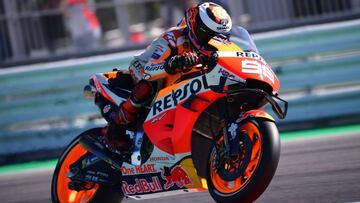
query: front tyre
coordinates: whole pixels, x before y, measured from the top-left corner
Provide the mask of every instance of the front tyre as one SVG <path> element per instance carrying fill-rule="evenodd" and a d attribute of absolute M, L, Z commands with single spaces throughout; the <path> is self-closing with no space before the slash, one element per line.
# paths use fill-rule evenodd
<path fill-rule="evenodd" d="M 51 192 L 52 202 L 57 203 L 84 203 L 108 202 L 113 203 L 121 202 L 123 196 L 109 187 L 104 186 L 96 184 L 88 183 L 87 188 L 83 190 L 77 191 L 69 189 L 68 185 L 70 181 L 66 174 L 70 171 L 70 165 L 76 161 L 81 157 L 88 152 L 88 151 L 79 144 L 79 140 L 81 136 L 88 135 L 95 136 L 100 135 L 101 128 L 95 128 L 84 132 L 72 141 L 66 148 L 59 159 L 52 178 L 51 188 Z"/>
<path fill-rule="evenodd" d="M 223 203 L 249 203 L 255 201 L 265 190 L 274 176 L 279 161 L 280 153 L 280 142 L 278 130 L 274 122 L 266 119 L 257 118 L 244 121 L 239 125 L 240 134 L 239 151 L 240 153 L 235 163 L 232 165 L 237 167 L 235 169 L 231 168 L 228 163 L 224 163 L 221 158 L 221 149 L 224 144 L 223 138 L 220 138 L 211 148 L 208 160 L 207 171 L 207 180 L 209 192 L 215 201 Z"/>

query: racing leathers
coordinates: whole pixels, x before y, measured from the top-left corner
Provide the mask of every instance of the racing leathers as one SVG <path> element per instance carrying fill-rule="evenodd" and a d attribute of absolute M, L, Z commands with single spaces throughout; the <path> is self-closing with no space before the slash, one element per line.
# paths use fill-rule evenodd
<path fill-rule="evenodd" d="M 188 38 L 187 31 L 185 26 L 179 26 L 170 29 L 157 38 L 141 53 L 135 56 L 131 62 L 129 67 L 129 71 L 135 84 L 129 98 L 118 107 L 112 106 L 111 110 L 106 111 L 110 113 L 102 114 L 109 123 L 105 139 L 110 147 L 121 148 L 126 148 L 130 138 L 124 138 L 124 125 L 129 125 L 134 124 L 137 117 L 143 106 L 151 102 L 157 90 L 163 87 L 171 85 L 180 80 L 185 76 L 189 76 L 199 71 L 194 67 L 198 62 L 199 58 L 195 48 L 190 42 Z M 105 105 L 99 105 L 100 109 Z"/>

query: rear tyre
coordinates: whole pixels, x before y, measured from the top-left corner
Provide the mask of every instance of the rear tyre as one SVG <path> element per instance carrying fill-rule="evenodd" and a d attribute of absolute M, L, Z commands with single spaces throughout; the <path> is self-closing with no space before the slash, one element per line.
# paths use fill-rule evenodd
<path fill-rule="evenodd" d="M 114 191 L 114 189 L 110 187 L 105 186 L 96 184 L 91 186 L 91 189 L 78 191 L 72 190 L 68 188 L 70 180 L 66 175 L 69 171 L 69 166 L 76 161 L 88 151 L 79 144 L 79 140 L 81 136 L 88 135 L 96 136 L 101 134 L 101 128 L 96 128 L 85 131 L 81 134 L 70 143 L 66 148 L 59 159 L 52 178 L 51 188 L 51 192 L 52 202 L 57 203 L 65 203 L 69 202 L 76 203 L 84 202 L 89 203 L 98 203 L 102 202 L 117 203 L 123 199 L 123 195 L 118 191 Z"/>
<path fill-rule="evenodd" d="M 221 137 L 218 142 L 213 145 L 210 151 L 207 168 L 207 180 L 209 192 L 215 201 L 223 203 L 249 203 L 255 201 L 265 190 L 270 183 L 275 173 L 279 161 L 280 153 L 280 143 L 278 130 L 274 122 L 264 119 L 257 118 L 240 123 L 239 127 L 242 137 L 239 144 L 239 150 L 242 152 L 237 165 L 239 168 L 234 170 L 230 170 L 227 164 L 220 165 L 221 161 L 218 157 L 222 156 L 218 152 L 219 147 L 223 144 Z M 234 177 L 234 171 L 237 172 Z"/>

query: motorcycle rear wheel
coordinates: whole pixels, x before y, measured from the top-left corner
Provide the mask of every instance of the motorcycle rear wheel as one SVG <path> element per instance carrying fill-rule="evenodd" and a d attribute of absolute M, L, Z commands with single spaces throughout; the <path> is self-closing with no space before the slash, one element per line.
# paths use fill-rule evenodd
<path fill-rule="evenodd" d="M 242 153 L 239 164 L 244 169 L 243 173 L 238 176 L 233 181 L 224 180 L 224 176 L 220 174 L 228 173 L 232 173 L 228 171 L 224 172 L 220 171 L 226 169 L 217 167 L 216 167 L 219 161 L 217 158 L 216 145 L 224 141 L 220 139 L 218 143 L 214 143 L 209 154 L 207 169 L 207 180 L 209 192 L 215 201 L 223 203 L 248 203 L 253 202 L 263 193 L 270 183 L 275 173 L 279 161 L 280 153 L 280 141 L 277 128 L 274 122 L 264 119 L 257 118 L 255 119 L 247 120 L 238 127 L 243 136 L 247 136 L 247 142 L 239 143 L 239 148 Z M 245 145 L 251 145 L 246 147 Z"/>
<path fill-rule="evenodd" d="M 69 166 L 76 161 L 88 151 L 79 144 L 79 140 L 81 136 L 86 135 L 99 135 L 102 128 L 95 128 L 86 131 L 82 133 L 77 137 L 67 146 L 59 159 L 52 178 L 51 188 L 51 192 L 52 202 L 57 203 L 81 203 L 79 202 L 94 203 L 104 202 L 117 203 L 122 201 L 123 195 L 118 192 L 112 190 L 112 188 L 101 185 L 96 184 L 91 187 L 91 189 L 78 191 L 72 190 L 68 188 L 68 184 L 71 180 L 66 176 L 69 171 Z"/>

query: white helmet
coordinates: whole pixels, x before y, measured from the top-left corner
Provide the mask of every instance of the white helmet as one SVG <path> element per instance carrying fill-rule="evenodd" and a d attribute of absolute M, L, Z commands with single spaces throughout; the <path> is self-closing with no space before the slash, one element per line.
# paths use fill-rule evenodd
<path fill-rule="evenodd" d="M 209 40 L 215 36 L 219 36 L 220 35 L 228 37 L 232 28 L 232 22 L 231 18 L 225 9 L 219 5 L 211 2 L 208 2 L 200 4 L 190 8 L 186 11 L 185 17 L 188 30 L 188 35 L 193 45 L 199 49 L 207 44 Z"/>

